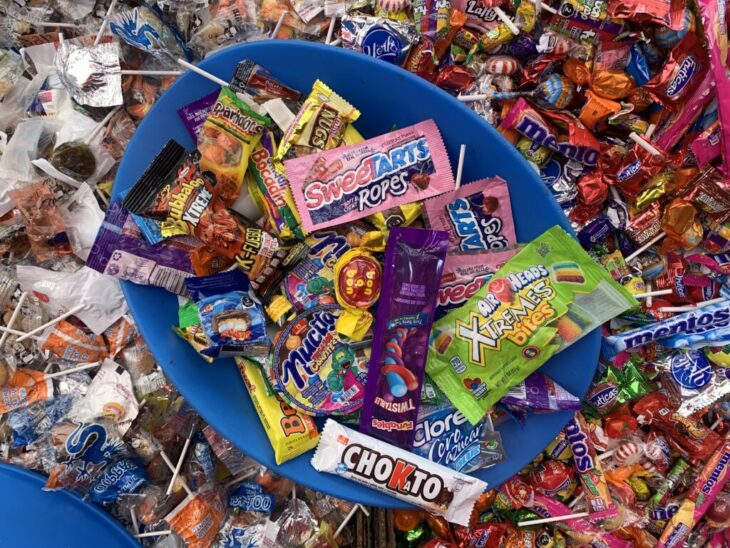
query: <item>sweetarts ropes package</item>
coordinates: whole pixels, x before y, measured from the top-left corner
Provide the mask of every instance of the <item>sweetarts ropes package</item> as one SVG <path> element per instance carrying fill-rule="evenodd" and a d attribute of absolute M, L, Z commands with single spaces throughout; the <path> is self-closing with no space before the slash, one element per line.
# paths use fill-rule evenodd
<path fill-rule="evenodd" d="M 477 180 L 454 191 L 442 194 L 426 201 L 424 205 L 424 212 L 429 225 L 433 229 L 449 232 L 449 250 L 465 251 L 494 250 L 504 249 L 517 243 L 508 187 L 505 181 L 499 178 Z"/>
<path fill-rule="evenodd" d="M 355 144 L 284 161 L 285 166 L 304 230 L 311 231 L 356 220 L 384 210 L 435 196 L 454 189 L 454 181 L 447 153 L 439 131 L 433 120 L 426 121 Z"/>
<path fill-rule="evenodd" d="M 448 236 L 445 232 L 412 228 L 394 227 L 390 232 L 386 249 L 381 291 L 381 303 L 378 308 L 359 430 L 409 450 L 413 446 L 429 339 L 446 252 Z"/>
<path fill-rule="evenodd" d="M 606 321 L 638 305 L 636 301 L 626 289 L 613 280 L 608 272 L 595 263 L 573 238 L 559 226 L 554 226 L 529 244 L 502 267 L 467 303 L 434 323 L 426 371 L 457 408 L 474 424 L 513 387 L 542 365 L 555 354 L 566 348 Z"/>

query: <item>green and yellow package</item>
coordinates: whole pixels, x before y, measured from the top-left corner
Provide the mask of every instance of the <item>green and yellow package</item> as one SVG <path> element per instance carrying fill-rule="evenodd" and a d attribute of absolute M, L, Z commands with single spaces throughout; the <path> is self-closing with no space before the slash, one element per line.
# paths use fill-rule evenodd
<path fill-rule="evenodd" d="M 606 321 L 638 305 L 630 293 L 611 278 L 607 271 L 593 261 L 574 239 L 559 226 L 554 226 L 529 244 L 509 261 L 465 304 L 434 323 L 426 371 L 454 405 L 474 424 L 513 387 L 542 365 L 551 357 L 569 346 Z"/>

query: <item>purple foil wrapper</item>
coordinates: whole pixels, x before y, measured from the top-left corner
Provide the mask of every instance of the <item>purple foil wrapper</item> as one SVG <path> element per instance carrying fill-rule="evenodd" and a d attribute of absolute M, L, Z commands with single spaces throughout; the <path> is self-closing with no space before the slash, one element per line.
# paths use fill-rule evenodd
<path fill-rule="evenodd" d="M 175 244 L 168 240 L 156 245 L 150 245 L 143 239 L 139 230 L 128 211 L 123 206 L 121 201 L 114 201 L 108 209 L 89 256 L 87 266 L 107 275 L 139 284 L 157 286 L 177 294 L 186 295 L 185 279 L 194 275 L 189 253 L 190 247 L 183 244 Z"/>
<path fill-rule="evenodd" d="M 546 375 L 536 371 L 519 384 L 512 388 L 499 402 L 513 410 L 529 411 L 540 413 L 553 412 L 561 410 L 581 410 L 580 400 Z"/>
<path fill-rule="evenodd" d="M 212 107 L 219 95 L 219 92 L 214 92 L 199 99 L 181 108 L 177 111 L 183 123 L 195 142 L 197 143 L 199 134 L 204 123 Z"/>
<path fill-rule="evenodd" d="M 438 299 L 438 292 L 448 246 L 448 232 L 423 229 L 394 227 L 390 232 L 386 249 L 381 294 L 377 313 L 365 395 L 360 422 L 360 431 L 407 450 L 413 447 L 430 332 Z"/>

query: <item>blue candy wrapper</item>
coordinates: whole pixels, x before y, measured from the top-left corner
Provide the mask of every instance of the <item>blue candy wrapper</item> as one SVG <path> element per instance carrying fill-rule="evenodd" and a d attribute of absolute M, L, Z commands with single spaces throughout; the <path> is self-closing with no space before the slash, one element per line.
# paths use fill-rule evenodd
<path fill-rule="evenodd" d="M 191 297 L 197 302 L 199 317 L 206 335 L 211 343 L 209 348 L 202 349 L 201 353 L 214 359 L 235 356 L 267 356 L 272 343 L 266 333 L 266 321 L 261 304 L 254 300 L 249 292 L 249 280 L 239 269 L 210 276 L 187 278 L 186 285 Z"/>
<path fill-rule="evenodd" d="M 415 433 L 413 453 L 462 473 L 467 473 L 497 464 L 506 458 L 500 434 L 494 429 L 490 416 L 486 417 L 476 425 L 472 425 L 460 411 L 448 406 L 423 406 L 420 411 Z"/>
<path fill-rule="evenodd" d="M 261 512 L 270 513 L 275 505 L 275 496 L 264 492 L 262 487 L 256 483 L 252 482 L 244 482 L 239 485 L 232 491 L 228 494 L 227 505 L 230 508 L 236 508 L 246 512 Z"/>
<path fill-rule="evenodd" d="M 91 489 L 90 494 L 91 499 L 94 503 L 102 505 L 108 505 L 118 502 L 121 496 L 135 493 L 142 487 L 148 483 L 149 479 L 146 471 L 133 460 L 128 458 L 122 458 L 106 469 L 104 473 L 99 477 Z"/>

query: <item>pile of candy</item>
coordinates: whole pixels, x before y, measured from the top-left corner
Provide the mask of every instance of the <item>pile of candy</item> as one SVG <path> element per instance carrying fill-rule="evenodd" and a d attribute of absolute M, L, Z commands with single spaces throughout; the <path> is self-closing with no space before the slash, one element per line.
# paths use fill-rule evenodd
<path fill-rule="evenodd" d="M 0 29 L 0 245 L 5 265 L 0 272 L 0 303 L 5 311 L 0 368 L 3 459 L 48 473 L 47 489 L 71 489 L 104 507 L 146 540 L 170 530 L 192 546 L 227 545 L 336 546 L 351 542 L 409 546 L 727 546 L 729 542 L 730 376 L 729 191 L 724 178 L 730 154 L 722 132 L 728 82 L 725 5 L 712 3 L 564 0 L 559 6 L 540 1 L 338 1 L 159 0 L 155 3 L 43 0 L 6 5 Z M 184 67 L 223 46 L 269 37 L 319 40 L 402 66 L 457 96 L 510 140 L 538 172 L 574 226 L 579 244 L 557 226 L 530 242 L 516 242 L 507 183 L 497 178 L 471 182 L 455 179 L 436 123 L 429 120 L 365 140 L 354 127 L 360 111 L 323 81 L 299 91 L 251 60 L 242 60 L 232 75 L 207 75 L 223 87 L 178 111 L 198 146 L 192 155 L 174 141 L 162 144 L 154 162 L 121 200 L 108 202 L 115 169 L 137 124 Z M 118 279 L 162 288 L 181 296 L 177 332 L 208 362 L 234 355 L 279 464 L 315 448 L 313 468 L 349 478 L 419 506 L 424 510 L 374 512 L 372 528 L 358 507 L 311 491 L 290 498 L 293 485 L 245 458 L 197 417 L 165 380 L 128 315 Z M 495 491 L 470 473 L 507 459 L 495 424 L 562 409 L 576 410 L 574 419 L 531 465 Z M 550 358 L 601 325 L 605 335 L 596 380 L 582 403 L 537 369 Z M 341 526 L 357 515 L 355 534 Z"/>

